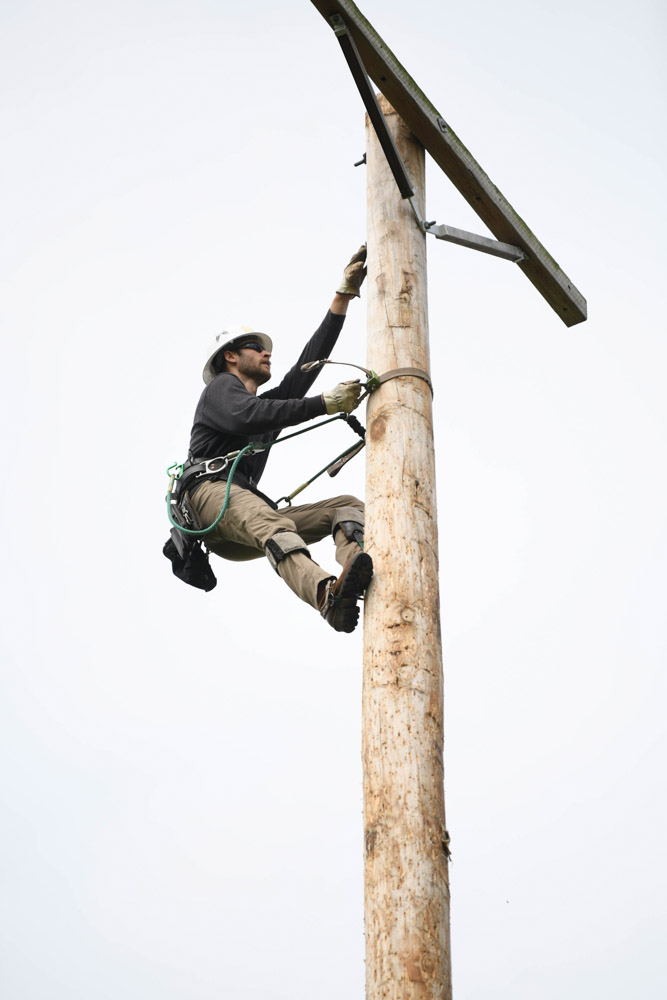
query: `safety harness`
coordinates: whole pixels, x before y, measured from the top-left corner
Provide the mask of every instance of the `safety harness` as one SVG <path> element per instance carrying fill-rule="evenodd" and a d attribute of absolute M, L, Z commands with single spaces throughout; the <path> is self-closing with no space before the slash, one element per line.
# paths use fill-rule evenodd
<path fill-rule="evenodd" d="M 171 524 L 170 538 L 163 547 L 163 553 L 171 561 L 174 574 L 192 586 L 208 591 L 216 586 L 217 580 L 210 566 L 208 551 L 202 548 L 202 539 L 214 530 L 227 510 L 234 475 L 242 458 L 268 450 L 284 442 L 338 420 L 344 420 L 362 439 L 348 448 L 289 494 L 279 498 L 278 503 L 285 502 L 290 505 L 293 498 L 327 471 L 332 478 L 364 447 L 366 429 L 352 414 L 340 413 L 323 421 L 270 442 L 251 442 L 242 449 L 209 459 L 189 456 L 185 463 L 173 463 L 167 470 L 169 482 L 166 498 L 168 516 Z M 190 499 L 190 489 L 204 481 L 212 479 L 229 468 L 226 490 L 221 509 L 215 520 L 208 527 L 202 528 Z M 397 377 L 410 376 L 424 379 L 434 393 L 429 375 L 418 368 L 398 368 L 380 375 L 359 365 L 348 365 L 363 371 L 368 377 L 359 402 L 385 382 Z M 348 364 L 325 359 L 302 365 L 301 371 L 308 372 L 327 364 Z"/>

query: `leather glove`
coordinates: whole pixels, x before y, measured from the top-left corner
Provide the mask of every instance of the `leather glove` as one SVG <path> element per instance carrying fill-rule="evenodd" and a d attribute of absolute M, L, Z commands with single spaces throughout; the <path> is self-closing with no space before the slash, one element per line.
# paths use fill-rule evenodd
<path fill-rule="evenodd" d="M 352 295 L 358 297 L 360 296 L 360 288 L 366 276 L 367 270 L 365 266 L 366 257 L 367 253 L 366 244 L 363 244 L 355 254 L 353 255 L 345 269 L 341 285 L 336 290 L 338 294 Z"/>
<path fill-rule="evenodd" d="M 331 390 L 322 393 L 322 397 L 325 404 L 327 414 L 334 414 L 340 412 L 350 413 L 358 406 L 361 389 L 360 379 L 340 383 Z"/>

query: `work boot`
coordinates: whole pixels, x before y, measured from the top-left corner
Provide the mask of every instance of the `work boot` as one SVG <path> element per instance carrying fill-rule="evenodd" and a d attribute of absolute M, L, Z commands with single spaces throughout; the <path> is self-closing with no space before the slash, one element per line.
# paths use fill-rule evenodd
<path fill-rule="evenodd" d="M 356 628 L 359 618 L 359 610 L 357 603 L 367 589 L 373 574 L 372 559 L 368 553 L 359 551 L 349 559 L 337 581 L 333 579 L 325 581 L 324 592 L 320 605 L 320 612 L 325 619 L 336 631 L 351 633 Z"/>

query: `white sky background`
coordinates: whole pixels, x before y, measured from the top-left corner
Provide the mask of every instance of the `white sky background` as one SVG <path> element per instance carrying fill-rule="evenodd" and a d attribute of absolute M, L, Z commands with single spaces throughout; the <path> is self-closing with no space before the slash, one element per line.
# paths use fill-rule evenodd
<path fill-rule="evenodd" d="M 2 251 L 4 556 L 0 783 L 0 992 L 5 1000 L 335 1000 L 363 996 L 362 844 L 360 735 L 361 635 L 337 636 L 280 584 L 266 562 L 235 566 L 216 561 L 218 588 L 206 596 L 176 581 L 160 551 L 168 531 L 163 505 L 167 464 L 184 457 L 208 342 L 225 321 L 248 322 L 274 335 L 276 376 L 287 368 L 325 312 L 347 258 L 365 238 L 365 197 L 363 108 L 333 34 L 309 2 L 63 2 L 1 6 Z M 363 0 L 362 10 L 505 195 L 588 299 L 590 320 L 568 330 L 512 264 L 433 240 L 428 245 L 446 684 L 446 802 L 452 845 L 452 941 L 455 996 L 461 1000 L 609 1000 L 665 996 L 665 711 L 667 531 L 665 525 L 665 13 L 658 2 L 447 3 Z M 350 441 L 339 428 L 275 454 L 263 484 L 275 497 L 289 490 Z M 430 164 L 426 217 L 484 233 L 473 212 Z M 365 301 L 352 306 L 335 357 L 365 362 Z M 325 477 L 303 499 L 363 490 L 363 461 L 331 482 Z M 314 554 L 333 568 L 333 548 L 327 541 Z M 323 390 L 345 370 L 327 369 L 317 385 Z"/>

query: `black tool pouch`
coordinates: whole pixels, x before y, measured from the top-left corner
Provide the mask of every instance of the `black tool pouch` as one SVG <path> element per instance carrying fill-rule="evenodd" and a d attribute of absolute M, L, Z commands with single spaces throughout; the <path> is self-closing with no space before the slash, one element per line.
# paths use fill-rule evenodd
<path fill-rule="evenodd" d="M 210 565 L 208 553 L 204 551 L 201 540 L 193 536 L 184 534 L 175 527 L 170 531 L 170 537 L 163 547 L 163 553 L 172 563 L 173 573 L 187 584 L 207 592 L 215 588 L 217 580 Z M 200 530 L 201 526 L 187 493 L 185 493 L 174 513 L 176 518 L 182 526 L 194 530 Z"/>
<path fill-rule="evenodd" d="M 203 550 L 201 541 L 184 535 L 175 528 L 170 531 L 170 536 L 163 548 L 163 553 L 172 563 L 172 569 L 175 576 L 192 586 L 208 592 L 217 586 L 217 580 L 209 562 L 208 554 Z"/>

